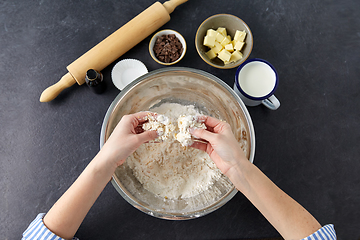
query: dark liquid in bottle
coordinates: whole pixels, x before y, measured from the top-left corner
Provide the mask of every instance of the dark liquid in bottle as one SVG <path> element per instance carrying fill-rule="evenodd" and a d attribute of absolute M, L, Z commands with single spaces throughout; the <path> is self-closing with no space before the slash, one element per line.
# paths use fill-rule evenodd
<path fill-rule="evenodd" d="M 103 80 L 103 75 L 99 72 L 93 69 L 89 69 L 86 74 L 85 80 L 87 85 L 89 86 L 91 90 L 98 94 L 100 94 L 104 92 L 106 87 L 105 83 Z"/>

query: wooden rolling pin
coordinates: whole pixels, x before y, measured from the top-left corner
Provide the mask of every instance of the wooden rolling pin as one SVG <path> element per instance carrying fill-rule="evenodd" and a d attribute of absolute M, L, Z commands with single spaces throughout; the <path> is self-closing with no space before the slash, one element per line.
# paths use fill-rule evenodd
<path fill-rule="evenodd" d="M 81 86 L 85 81 L 85 77 L 87 70 L 94 69 L 98 71 L 102 70 L 151 34 L 170 20 L 170 13 L 172 13 L 177 6 L 187 1 L 188 0 L 171 0 L 161 4 L 160 2 L 156 2 L 130 21 L 91 49 L 69 65 L 67 67 L 68 72 L 55 84 L 49 87 L 43 91 L 40 97 L 40 102 L 48 102 L 57 97 L 60 92 L 77 82 Z"/>

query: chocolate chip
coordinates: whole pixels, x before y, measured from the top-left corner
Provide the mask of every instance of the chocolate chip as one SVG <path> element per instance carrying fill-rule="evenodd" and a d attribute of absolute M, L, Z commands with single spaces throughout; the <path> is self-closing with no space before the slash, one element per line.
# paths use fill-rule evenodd
<path fill-rule="evenodd" d="M 176 61 L 181 55 L 183 51 L 183 47 L 181 43 L 175 34 L 170 34 L 166 35 L 158 36 L 155 42 L 155 44 L 153 50 L 157 59 L 161 61 L 166 63 L 170 63 Z"/>

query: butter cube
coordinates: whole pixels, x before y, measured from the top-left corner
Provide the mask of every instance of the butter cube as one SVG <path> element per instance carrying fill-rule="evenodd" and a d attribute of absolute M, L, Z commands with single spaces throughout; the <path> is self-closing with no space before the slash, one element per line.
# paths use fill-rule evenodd
<path fill-rule="evenodd" d="M 223 36 L 227 36 L 226 28 L 220 27 L 218 27 L 217 31 L 223 35 Z"/>
<path fill-rule="evenodd" d="M 240 52 L 244 45 L 244 41 L 246 36 L 246 32 L 237 30 L 233 40 L 230 35 L 227 35 L 226 28 L 222 27 L 218 27 L 216 31 L 213 29 L 208 29 L 204 40 L 203 44 L 211 49 L 205 53 L 209 59 L 213 59 L 217 57 L 224 62 L 225 65 L 230 64 L 239 60 L 243 58 L 243 54 Z"/>
<path fill-rule="evenodd" d="M 234 45 L 234 49 L 238 51 L 240 51 L 244 45 L 244 42 L 236 41 Z"/>
<path fill-rule="evenodd" d="M 223 48 L 223 47 L 220 43 L 216 42 L 215 41 L 215 46 L 212 48 L 210 49 L 216 54 L 218 54 Z"/>
<path fill-rule="evenodd" d="M 213 36 L 205 36 L 204 39 L 203 45 L 207 46 L 211 48 L 214 47 L 215 43 L 215 37 Z"/>
<path fill-rule="evenodd" d="M 221 42 L 222 42 L 225 37 L 221 34 L 222 33 L 217 32 L 216 39 L 216 41 L 220 43 Z"/>
<path fill-rule="evenodd" d="M 218 58 L 220 58 L 223 62 L 227 62 L 230 61 L 230 60 L 232 54 L 226 50 L 224 49 L 218 54 Z"/>
<path fill-rule="evenodd" d="M 206 36 L 209 36 L 216 37 L 216 36 L 218 32 L 212 29 L 208 29 L 207 32 Z"/>
<path fill-rule="evenodd" d="M 234 51 L 233 44 L 231 43 L 228 44 L 224 46 L 226 47 L 224 47 L 227 51 L 232 52 Z"/>
<path fill-rule="evenodd" d="M 244 31 L 242 31 L 236 30 L 235 37 L 234 35 L 234 40 L 237 41 L 244 42 L 244 40 L 246 36 L 246 32 Z"/>
<path fill-rule="evenodd" d="M 221 45 L 225 47 L 225 46 L 231 42 L 231 40 L 230 40 L 226 37 L 225 36 L 222 42 L 221 40 Z"/>
<path fill-rule="evenodd" d="M 217 56 L 215 52 L 211 49 L 207 52 L 206 51 L 206 55 L 211 59 L 213 59 Z"/>
<path fill-rule="evenodd" d="M 242 53 L 238 51 L 234 51 L 231 55 L 231 57 L 229 61 L 230 62 L 235 62 L 239 60 L 243 57 Z"/>

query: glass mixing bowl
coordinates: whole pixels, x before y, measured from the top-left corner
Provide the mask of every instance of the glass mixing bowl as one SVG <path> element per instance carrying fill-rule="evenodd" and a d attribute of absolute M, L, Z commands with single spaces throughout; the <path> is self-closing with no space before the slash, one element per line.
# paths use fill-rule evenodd
<path fill-rule="evenodd" d="M 239 142 L 249 161 L 253 162 L 255 150 L 255 139 L 253 125 L 249 113 L 241 100 L 231 88 L 220 79 L 206 72 L 189 68 L 170 67 L 153 71 L 138 78 L 123 89 L 110 106 L 106 114 L 102 125 L 100 141 L 100 148 L 104 144 L 123 115 L 129 114 L 141 111 L 147 111 L 165 102 L 178 103 L 185 105 L 194 105 L 201 113 L 215 117 L 229 123 L 236 138 Z M 193 197 L 182 199 L 165 199 L 145 190 L 133 174 L 126 162 L 117 168 L 112 178 L 112 183 L 115 188 L 125 200 L 138 209 L 148 214 L 159 218 L 175 220 L 181 220 L 199 217 L 214 211 L 222 206 L 227 202 L 238 192 L 226 176 L 223 176 L 205 191 Z"/>

